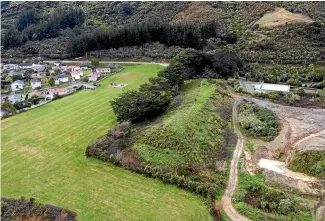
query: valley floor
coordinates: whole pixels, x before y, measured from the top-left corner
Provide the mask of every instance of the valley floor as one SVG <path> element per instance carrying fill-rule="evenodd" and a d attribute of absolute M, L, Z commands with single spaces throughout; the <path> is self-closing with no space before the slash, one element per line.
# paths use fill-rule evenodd
<path fill-rule="evenodd" d="M 116 119 L 108 102 L 122 92 L 123 88 L 112 88 L 108 86 L 111 82 L 119 82 L 129 84 L 128 88 L 136 88 L 150 77 L 155 76 L 158 71 L 165 68 L 159 65 L 137 65 L 133 66 L 126 66 L 123 71 L 103 81 L 96 90 L 85 90 L 35 109 L 1 121 L 2 157 L 2 196 L 16 198 L 23 196 L 27 198 L 34 197 L 37 201 L 62 207 L 74 211 L 78 214 L 78 220 L 124 220 L 163 220 L 193 220 L 208 221 L 212 220 L 204 199 L 196 195 L 180 189 L 175 186 L 164 184 L 160 181 L 138 175 L 107 163 L 85 157 L 84 152 L 87 145 L 100 135 L 104 134 L 116 123 Z"/>

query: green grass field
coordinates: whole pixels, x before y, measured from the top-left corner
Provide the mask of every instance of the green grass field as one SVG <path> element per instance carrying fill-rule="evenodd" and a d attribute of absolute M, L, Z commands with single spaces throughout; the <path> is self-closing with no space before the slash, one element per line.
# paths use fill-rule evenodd
<path fill-rule="evenodd" d="M 85 157 L 84 152 L 87 145 L 93 140 L 106 133 L 115 123 L 116 119 L 109 104 L 110 101 L 125 89 L 111 88 L 107 85 L 112 82 L 119 82 L 129 84 L 128 88 L 135 88 L 146 81 L 164 67 L 157 65 L 136 65 L 134 66 L 126 66 L 123 71 L 101 82 L 101 86 L 95 90 L 85 90 L 35 109 L 6 119 L 2 121 L 2 152 L 2 195 L 6 197 L 19 198 L 20 196 L 33 197 L 40 202 L 59 206 L 78 212 L 78 220 L 115 220 L 153 220 L 157 221 L 180 220 L 212 220 L 204 199 L 171 185 L 164 184 L 160 181 L 144 177 L 107 163 Z"/>

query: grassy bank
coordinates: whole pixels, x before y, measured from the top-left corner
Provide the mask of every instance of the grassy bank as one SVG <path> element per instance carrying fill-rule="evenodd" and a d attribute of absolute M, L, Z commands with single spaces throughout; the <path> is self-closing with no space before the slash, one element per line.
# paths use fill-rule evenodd
<path fill-rule="evenodd" d="M 78 215 L 78 220 L 164 220 L 212 220 L 203 199 L 195 195 L 171 185 L 166 185 L 159 181 L 141 176 L 101 161 L 84 157 L 84 151 L 88 143 L 103 134 L 116 123 L 116 119 L 108 102 L 126 89 L 108 87 L 111 82 L 119 82 L 129 84 L 128 88 L 136 88 L 164 67 L 157 65 L 137 65 L 127 67 L 121 72 L 101 82 L 101 86 L 95 90 L 85 90 L 30 111 L 9 118 L 2 121 L 2 180 L 2 196 L 16 198 L 23 196 L 27 198 L 34 197 L 40 202 L 55 205 L 75 211 Z"/>

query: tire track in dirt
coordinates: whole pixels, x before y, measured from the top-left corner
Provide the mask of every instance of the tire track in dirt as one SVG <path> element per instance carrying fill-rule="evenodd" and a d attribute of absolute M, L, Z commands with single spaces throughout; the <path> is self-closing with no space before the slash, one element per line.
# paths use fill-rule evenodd
<path fill-rule="evenodd" d="M 243 146 L 243 137 L 238 128 L 237 117 L 237 109 L 238 105 L 244 100 L 241 97 L 234 102 L 232 113 L 233 113 L 233 123 L 234 131 L 237 135 L 238 140 L 237 141 L 236 148 L 235 148 L 231 162 L 230 172 L 228 185 L 223 197 L 222 198 L 221 202 L 223 210 L 228 216 L 231 219 L 235 221 L 249 221 L 251 220 L 239 214 L 235 209 L 232 204 L 232 198 L 235 192 L 238 182 L 238 162 L 240 158 L 242 152 Z"/>

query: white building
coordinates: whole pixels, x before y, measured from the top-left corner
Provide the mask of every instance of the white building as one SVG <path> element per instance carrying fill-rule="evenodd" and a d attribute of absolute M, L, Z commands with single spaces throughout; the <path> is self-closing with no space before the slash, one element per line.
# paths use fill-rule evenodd
<path fill-rule="evenodd" d="M 34 64 L 35 63 L 22 63 L 20 64 L 19 65 L 19 69 L 32 69 L 32 68 Z"/>
<path fill-rule="evenodd" d="M 32 89 L 34 89 L 40 87 L 41 87 L 41 79 L 39 78 L 35 78 L 30 80 Z"/>
<path fill-rule="evenodd" d="M 11 84 L 11 87 L 12 91 L 18 91 L 23 89 L 24 87 L 24 81 L 20 80 L 18 80 L 14 82 Z"/>
<path fill-rule="evenodd" d="M 88 80 L 89 82 L 94 81 L 98 81 L 96 80 L 100 77 L 100 73 L 98 72 L 93 72 L 88 76 Z"/>
<path fill-rule="evenodd" d="M 83 72 L 76 71 L 72 71 L 71 73 L 71 77 L 76 80 L 80 80 L 81 76 L 83 76 Z"/>
<path fill-rule="evenodd" d="M 65 95 L 69 93 L 69 90 L 66 88 L 54 88 L 56 89 L 51 89 L 47 92 L 46 97 L 46 98 L 51 100 L 53 99 L 55 94 L 61 95 L 61 96 Z"/>
<path fill-rule="evenodd" d="M 58 75 L 54 76 L 55 82 L 56 85 L 62 83 L 70 81 L 69 80 L 67 75 L 61 74 L 62 75 Z"/>
<path fill-rule="evenodd" d="M 263 83 L 259 84 L 255 84 L 254 86 L 254 90 L 257 92 L 263 93 L 268 92 L 281 91 L 285 93 L 286 93 L 290 92 L 290 85 L 273 84 Z"/>
<path fill-rule="evenodd" d="M 17 70 L 19 69 L 19 68 L 18 64 L 5 64 L 5 66 L 4 64 L 2 68 L 4 69 Z"/>
<path fill-rule="evenodd" d="M 109 68 L 96 68 L 96 72 L 103 73 L 110 73 L 111 71 L 111 69 Z"/>

